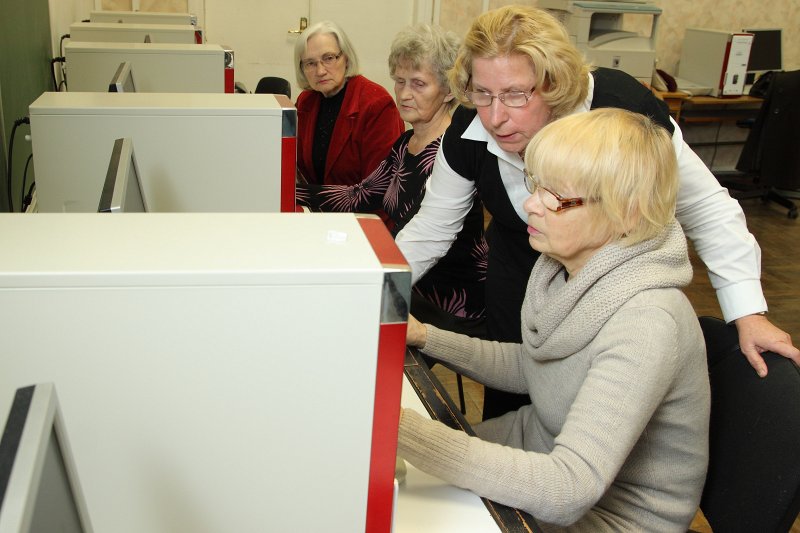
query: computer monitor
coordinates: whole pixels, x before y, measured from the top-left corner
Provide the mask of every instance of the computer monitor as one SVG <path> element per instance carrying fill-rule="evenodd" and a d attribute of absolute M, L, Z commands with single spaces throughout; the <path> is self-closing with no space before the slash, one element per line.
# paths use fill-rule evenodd
<path fill-rule="evenodd" d="M 136 92 L 130 61 L 122 61 L 119 65 L 109 85 L 109 92 L 115 92 L 119 93 L 124 92 Z"/>
<path fill-rule="evenodd" d="M 134 154 L 132 138 L 117 138 L 114 144 L 97 212 L 113 213 L 132 212 L 144 212 L 148 211 Z"/>
<path fill-rule="evenodd" d="M 77 480 L 76 470 L 68 443 L 55 389 L 51 382 L 23 387 L 17 390 L 10 410 L 0 444 L 0 531 L 27 533 L 45 531 L 57 531 L 67 533 L 84 533 L 92 531 L 82 490 Z"/>
<path fill-rule="evenodd" d="M 751 47 L 747 70 L 747 75 L 745 83 L 748 85 L 752 84 L 757 76 L 766 71 L 779 71 L 783 69 L 782 56 L 782 29 L 746 29 L 742 31 L 755 35 Z"/>

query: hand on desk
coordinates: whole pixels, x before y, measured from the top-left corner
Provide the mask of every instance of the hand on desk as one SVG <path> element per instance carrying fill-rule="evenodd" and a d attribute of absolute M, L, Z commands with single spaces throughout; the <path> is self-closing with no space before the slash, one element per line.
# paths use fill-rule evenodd
<path fill-rule="evenodd" d="M 395 478 L 399 484 L 404 483 L 406 478 L 407 472 L 407 468 L 405 462 L 401 457 L 397 456 L 396 459 L 395 474 Z"/>
<path fill-rule="evenodd" d="M 800 364 L 800 351 L 792 343 L 790 335 L 773 325 L 764 315 L 748 315 L 734 320 L 739 334 L 739 342 L 741 350 L 751 365 L 756 371 L 760 377 L 765 377 L 767 373 L 767 366 L 760 354 L 765 351 L 771 351 L 793 360 L 796 364 Z"/>

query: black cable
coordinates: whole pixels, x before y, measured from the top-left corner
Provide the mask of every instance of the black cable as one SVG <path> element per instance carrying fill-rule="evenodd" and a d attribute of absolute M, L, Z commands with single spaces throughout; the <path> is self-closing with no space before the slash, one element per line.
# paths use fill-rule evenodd
<path fill-rule="evenodd" d="M 64 67 L 64 63 L 62 63 L 61 70 L 62 79 L 61 83 L 57 86 L 57 91 L 60 90 L 62 83 L 66 88 L 66 71 Z M 70 34 L 68 33 L 61 36 L 59 45 L 60 51 L 60 56 L 65 57 L 63 46 L 64 38 L 70 38 Z"/>
<path fill-rule="evenodd" d="M 27 174 L 29 166 L 32 160 L 33 154 L 31 153 L 28 157 L 24 168 L 22 185 L 20 192 L 20 208 L 21 212 L 25 212 L 25 188 L 27 180 Z"/>
<path fill-rule="evenodd" d="M 70 34 L 68 33 L 63 35 L 60 38 L 60 56 L 64 56 L 63 47 L 63 42 L 65 38 L 70 38 Z"/>
<path fill-rule="evenodd" d="M 713 166 L 716 158 L 718 147 L 719 138 L 722 125 L 722 121 L 719 121 L 713 145 L 713 149 L 712 156 L 710 163 L 708 167 L 713 173 Z"/>
<path fill-rule="evenodd" d="M 12 185 L 12 172 L 13 150 L 14 139 L 17 127 L 23 124 L 30 124 L 30 121 L 28 117 L 24 117 L 14 121 L 9 140 L 8 160 L 7 167 L 7 184 L 8 206 L 8 211 L 9 213 L 13 212 Z"/>
<path fill-rule="evenodd" d="M 58 92 L 58 84 L 56 76 L 55 65 L 56 61 L 55 58 L 51 60 L 51 70 L 50 68 L 51 78 L 52 82 L 54 91 Z"/>
<path fill-rule="evenodd" d="M 66 59 L 62 56 L 52 58 L 51 63 L 51 72 L 54 90 L 57 92 L 59 88 L 56 78 L 55 69 L 55 63 L 64 63 Z M 62 75 L 63 77 L 63 72 Z"/>
<path fill-rule="evenodd" d="M 25 197 L 23 206 L 22 211 L 25 212 L 30 205 L 32 201 L 32 197 L 33 191 L 35 188 L 35 181 L 31 183 L 31 184 Z"/>

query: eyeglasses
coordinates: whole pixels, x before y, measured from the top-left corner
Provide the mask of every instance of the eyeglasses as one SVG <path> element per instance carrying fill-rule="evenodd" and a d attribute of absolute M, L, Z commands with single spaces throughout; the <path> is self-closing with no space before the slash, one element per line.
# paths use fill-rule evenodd
<path fill-rule="evenodd" d="M 578 197 L 572 198 L 565 198 L 550 190 L 542 186 L 536 177 L 528 173 L 527 169 L 523 169 L 525 185 L 530 194 L 534 194 L 538 193 L 539 198 L 543 205 L 549 210 L 553 212 L 559 212 L 571 208 L 585 205 L 586 201 L 582 198 Z"/>
<path fill-rule="evenodd" d="M 302 61 L 300 63 L 301 68 L 305 71 L 315 70 L 320 62 L 325 68 L 333 66 L 343 54 L 341 50 L 340 52 L 336 54 L 330 53 L 323 55 L 319 61 L 311 59 Z"/>
<path fill-rule="evenodd" d="M 472 104 L 478 107 L 486 107 L 491 106 L 495 98 L 501 101 L 506 106 L 514 108 L 525 106 L 537 88 L 533 87 L 529 92 L 521 91 L 510 91 L 504 92 L 494 95 L 484 91 L 466 91 L 466 96 Z"/>

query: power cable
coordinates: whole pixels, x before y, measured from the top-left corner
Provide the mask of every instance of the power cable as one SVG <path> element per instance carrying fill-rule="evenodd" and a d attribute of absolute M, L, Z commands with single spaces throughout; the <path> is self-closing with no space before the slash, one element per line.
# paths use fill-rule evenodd
<path fill-rule="evenodd" d="M 23 124 L 30 124 L 30 120 L 27 116 L 14 121 L 9 140 L 7 171 L 7 183 L 8 211 L 9 213 L 13 212 L 12 185 L 12 173 L 13 149 L 15 134 L 18 127 Z"/>
<path fill-rule="evenodd" d="M 20 192 L 20 211 L 25 213 L 25 199 L 26 197 L 25 192 L 25 188 L 27 180 L 27 175 L 28 169 L 33 157 L 33 152 L 28 157 L 24 168 L 22 185 Z"/>

